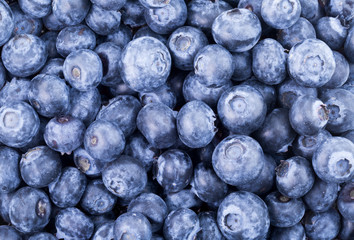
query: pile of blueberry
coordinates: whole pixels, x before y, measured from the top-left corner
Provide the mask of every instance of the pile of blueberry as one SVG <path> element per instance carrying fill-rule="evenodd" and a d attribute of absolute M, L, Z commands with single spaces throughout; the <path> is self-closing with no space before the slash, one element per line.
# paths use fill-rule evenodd
<path fill-rule="evenodd" d="M 354 0 L 26 0 L 10 1 L 0 0 L 0 240 L 225 240 L 311 240 L 354 240 Z"/>

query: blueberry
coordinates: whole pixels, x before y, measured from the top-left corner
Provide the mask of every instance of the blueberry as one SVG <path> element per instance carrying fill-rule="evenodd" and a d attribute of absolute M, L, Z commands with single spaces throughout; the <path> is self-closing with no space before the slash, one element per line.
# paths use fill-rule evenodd
<path fill-rule="evenodd" d="M 313 97 L 317 97 L 317 89 L 315 88 L 311 88 L 300 85 L 294 80 L 290 78 L 280 84 L 278 88 L 278 101 L 283 108 L 291 108 L 291 107 L 298 97 L 306 95 L 309 96 Z"/>
<path fill-rule="evenodd" d="M 143 214 L 149 221 L 151 225 L 151 231 L 154 232 L 158 231 L 163 225 L 163 223 L 168 213 L 168 210 L 166 205 L 162 198 L 157 195 L 152 193 L 143 193 L 134 199 L 130 202 L 128 208 L 127 212 L 137 212 Z"/>
<path fill-rule="evenodd" d="M 64 153 L 70 153 L 79 147 L 83 142 L 85 130 L 85 126 L 82 121 L 76 118 L 66 115 L 68 116 L 62 116 L 51 119 L 46 126 L 44 134 L 44 139 L 47 145 L 52 149 L 59 152 Z"/>
<path fill-rule="evenodd" d="M 88 27 L 82 24 L 74 26 L 69 26 L 61 30 L 58 35 L 56 41 L 56 48 L 58 52 L 61 56 L 66 57 L 71 53 L 81 49 L 88 49 L 93 50 L 96 44 L 96 37 L 93 31 Z"/>
<path fill-rule="evenodd" d="M 92 237 L 92 240 L 103 240 L 110 239 L 110 240 L 114 239 L 114 221 L 112 221 L 104 223 L 96 228 L 94 233 Z"/>
<path fill-rule="evenodd" d="M 168 46 L 171 53 L 172 58 L 176 67 L 182 70 L 193 70 L 193 61 L 195 56 L 199 50 L 208 44 L 208 40 L 202 31 L 196 28 L 188 26 L 184 26 L 177 29 L 171 34 L 168 40 Z"/>
<path fill-rule="evenodd" d="M 264 83 L 262 83 L 255 78 L 256 77 L 252 77 L 242 82 L 241 85 L 248 85 L 255 88 L 257 90 L 262 94 L 267 107 L 267 111 L 269 112 L 274 109 L 274 107 L 276 100 L 276 91 L 275 87 Z"/>
<path fill-rule="evenodd" d="M 210 35 L 213 22 L 215 19 L 217 17 L 223 12 L 231 9 L 232 7 L 225 1 L 221 0 L 217 1 L 192 0 L 187 4 L 188 9 L 187 24 L 195 27 L 199 28 L 209 35 Z"/>
<path fill-rule="evenodd" d="M 56 76 L 50 75 L 40 74 L 32 79 L 30 88 L 28 92 L 28 98 L 31 104 L 38 114 L 49 118 L 57 116 L 66 113 L 69 107 L 69 88 L 66 84 L 64 80 Z"/>
<path fill-rule="evenodd" d="M 8 102 L 0 108 L 0 142 L 8 146 L 13 147 L 23 147 L 30 143 L 37 134 L 39 130 L 39 124 L 40 126 L 39 118 L 37 114 L 33 108 L 28 104 L 24 102 L 19 101 Z"/>
<path fill-rule="evenodd" d="M 279 192 L 284 195 L 290 198 L 299 198 L 303 196 L 308 192 L 309 192 L 313 185 L 315 180 L 315 175 L 308 160 L 300 156 L 296 156 L 282 161 L 281 162 L 276 169 L 276 185 Z"/>
<path fill-rule="evenodd" d="M 251 51 L 244 51 L 246 52 L 236 53 L 232 53 L 234 66 L 234 72 L 231 78 L 232 80 L 237 82 L 239 81 L 243 81 L 251 77 L 252 75 L 252 56 Z"/>
<path fill-rule="evenodd" d="M 217 204 L 221 202 L 226 195 L 228 191 L 228 187 L 226 183 L 221 180 L 215 173 L 211 167 L 206 167 L 203 163 L 199 163 L 194 169 L 194 175 L 191 182 L 192 190 L 202 201 L 209 203 L 215 203 Z"/>
<path fill-rule="evenodd" d="M 195 208 L 200 207 L 202 203 L 200 199 L 189 189 L 185 189 L 178 192 L 172 193 L 168 193 L 165 199 L 165 202 L 168 208 L 169 212 L 182 208 Z"/>
<path fill-rule="evenodd" d="M 93 4 L 98 6 L 103 9 L 108 10 L 118 10 L 122 8 L 126 2 L 126 0 L 90 0 Z"/>
<path fill-rule="evenodd" d="M 310 238 L 315 240 L 326 239 L 334 239 L 339 232 L 340 228 L 340 216 L 335 209 L 332 208 L 327 211 L 322 213 L 308 212 L 305 214 L 304 221 L 304 225 L 306 236 Z"/>
<path fill-rule="evenodd" d="M 269 212 L 271 225 L 277 227 L 290 227 L 295 225 L 300 222 L 305 213 L 305 206 L 301 198 L 293 198 L 291 199 L 283 195 L 278 192 L 269 193 L 265 199 L 265 204 L 266 202 Z"/>
<path fill-rule="evenodd" d="M 318 134 L 320 130 L 324 128 L 328 121 L 329 117 L 329 111 L 324 103 L 320 100 L 316 98 L 309 96 L 304 95 L 298 98 L 291 107 L 289 113 L 289 117 L 290 123 L 292 127 L 298 134 L 307 136 L 312 135 Z"/>
<path fill-rule="evenodd" d="M 288 62 L 288 68 L 290 76 L 299 84 L 306 87 L 320 87 L 327 83 L 331 78 L 334 73 L 335 69 L 335 61 L 332 50 L 326 45 L 323 41 L 315 39 L 306 39 L 292 47 L 289 53 Z"/>
<path fill-rule="evenodd" d="M 184 98 L 187 102 L 195 100 L 203 101 L 211 107 L 215 108 L 219 99 L 223 92 L 232 87 L 232 84 L 230 80 L 226 81 L 227 82 L 219 87 L 213 86 L 208 86 L 200 82 L 203 82 L 202 77 L 198 76 L 192 72 L 188 74 L 183 83 L 183 94 Z"/>
<path fill-rule="evenodd" d="M 163 35 L 156 33 L 149 28 L 149 26 L 145 26 L 140 28 L 134 33 L 133 39 L 146 36 L 153 37 L 157 39 L 163 43 L 163 44 L 167 45 L 167 37 L 165 37 L 169 35 Z"/>
<path fill-rule="evenodd" d="M 51 10 L 51 5 L 52 1 L 50 0 L 38 0 L 34 1 L 28 0 L 20 0 L 18 1 L 20 8 L 21 6 L 22 11 L 31 16 L 35 18 L 41 18 L 49 14 Z"/>
<path fill-rule="evenodd" d="M 103 168 L 102 163 L 99 161 L 90 156 L 84 148 L 79 148 L 74 151 L 74 159 L 73 159 L 76 166 L 79 170 L 88 176 L 94 177 L 100 175 Z"/>
<path fill-rule="evenodd" d="M 67 208 L 62 210 L 56 215 L 55 220 L 55 225 L 57 232 L 57 237 L 60 239 L 80 239 L 84 240 L 89 239 L 93 233 L 94 229 L 94 225 L 91 219 L 78 209 L 73 207 Z"/>
<path fill-rule="evenodd" d="M 84 143 L 85 149 L 92 157 L 102 162 L 110 162 L 114 160 L 123 152 L 125 145 L 125 138 L 123 133 L 119 126 L 111 122 L 104 120 L 98 119 L 89 125 L 85 133 L 84 139 Z"/>
<path fill-rule="evenodd" d="M 133 134 L 128 140 L 127 138 L 126 148 L 125 146 L 124 154 L 131 156 L 138 160 L 143 165 L 146 170 L 150 170 L 152 166 L 154 161 L 158 158 L 159 150 L 153 147 L 152 146 L 141 134 L 137 132 L 137 133 Z"/>
<path fill-rule="evenodd" d="M 49 233 L 45 232 L 39 232 L 41 233 L 37 233 L 28 238 L 28 240 L 57 240 L 57 238 L 53 235 Z"/>
<path fill-rule="evenodd" d="M 284 48 L 289 49 L 290 49 L 296 44 L 306 39 L 315 38 L 316 38 L 316 33 L 315 29 L 311 23 L 306 19 L 302 17 L 300 17 L 298 21 L 295 24 L 290 27 L 285 29 L 279 30 L 277 36 L 277 40 L 282 44 Z"/>
<path fill-rule="evenodd" d="M 0 46 L 4 45 L 9 39 L 10 38 L 13 31 L 15 25 L 15 21 L 13 13 L 11 9 L 8 4 L 4 1 L 1 1 L 0 4 L 0 13 L 2 17 L 1 16 L 0 25 Z"/>
<path fill-rule="evenodd" d="M 143 214 L 139 213 L 132 212 L 128 212 L 123 214 L 119 216 L 115 222 L 114 229 L 114 233 L 115 239 L 129 239 L 150 240 L 152 236 L 152 234 L 151 225 L 148 220 Z"/>
<path fill-rule="evenodd" d="M 194 59 L 194 73 L 201 78 L 198 78 L 201 84 L 204 84 L 209 87 L 219 87 L 227 83 L 227 82 L 231 77 L 234 71 L 233 59 L 231 54 L 227 50 L 221 46 L 216 44 L 211 44 L 213 45 L 208 45 L 199 50 L 197 54 Z M 218 56 L 218 60 L 219 61 L 215 62 L 215 56 Z"/>
<path fill-rule="evenodd" d="M 171 147 L 176 142 L 177 136 L 176 122 L 175 117 L 175 113 L 169 108 L 165 105 L 160 103 L 153 103 L 147 105 L 140 110 L 137 117 L 137 127 L 147 140 L 152 146 L 159 149 Z"/>
<path fill-rule="evenodd" d="M 140 0 L 126 0 L 126 2 L 120 11 L 122 12 L 122 19 L 124 24 L 132 28 L 138 28 L 144 26 L 142 25 L 146 25 L 146 21 L 144 15 L 145 8 L 144 7 L 139 1 Z"/>
<path fill-rule="evenodd" d="M 217 44 L 219 44 L 223 46 L 227 49 L 232 52 L 242 52 L 250 50 L 257 43 L 260 38 L 262 29 L 261 24 L 257 16 L 252 12 L 250 10 L 241 8 L 241 9 L 236 8 L 224 12 L 219 15 L 214 21 L 212 27 L 212 32 L 213 38 Z"/>
<path fill-rule="evenodd" d="M 321 40 L 323 41 L 330 47 L 334 50 L 336 50 L 340 49 L 343 45 L 347 36 L 347 30 L 348 29 L 343 26 L 338 18 L 330 17 L 323 17 L 318 20 L 318 21 L 316 25 L 316 29 L 317 37 Z"/>
<path fill-rule="evenodd" d="M 304 228 L 301 223 L 299 223 L 291 227 L 283 228 L 284 227 L 278 228 L 274 228 L 272 233 L 271 238 L 273 240 L 281 240 L 286 239 L 301 240 L 306 239 L 305 232 Z"/>
<path fill-rule="evenodd" d="M 200 212 L 198 215 L 201 230 L 198 232 L 197 239 L 204 240 L 221 240 L 224 238 L 223 237 L 220 231 L 216 222 L 216 213 L 214 212 Z"/>
<path fill-rule="evenodd" d="M 22 237 L 19 232 L 16 231 L 13 227 L 4 225 L 1 225 L 0 228 L 0 237 L 1 239 L 16 240 L 22 240 Z"/>
<path fill-rule="evenodd" d="M 61 208 L 73 207 L 79 202 L 83 195 L 87 184 L 87 180 L 84 174 L 77 169 L 73 167 L 67 167 L 63 169 L 61 174 L 56 180 L 49 184 L 48 189 L 49 187 L 49 194 L 52 201 L 55 205 Z"/>
<path fill-rule="evenodd" d="M 310 160 L 311 160 L 313 155 L 316 150 L 321 144 L 324 141 L 333 136 L 327 131 L 325 130 L 320 130 L 317 134 L 310 136 L 297 136 L 297 137 L 293 143 L 293 151 L 296 155 L 301 156 Z"/>
<path fill-rule="evenodd" d="M 182 0 L 172 0 L 168 4 L 161 8 L 155 8 L 157 9 L 149 8 L 151 9 L 146 9 L 144 14 L 147 25 L 155 32 L 161 34 L 169 34 L 179 27 L 183 26 L 186 21 L 187 17 L 187 8 L 186 3 Z"/>
<path fill-rule="evenodd" d="M 229 130 L 234 133 L 243 134 L 249 134 L 254 131 L 260 128 L 265 119 L 267 110 L 266 105 L 264 101 L 263 95 L 257 90 L 253 87 L 246 85 L 242 86 L 236 86 L 224 92 L 221 96 L 218 102 L 217 108 L 217 112 L 221 121 L 225 127 Z"/>
<path fill-rule="evenodd" d="M 122 48 L 123 48 L 131 41 L 132 37 L 132 30 L 128 27 L 122 23 L 121 23 L 118 30 L 113 33 L 106 36 L 105 40 L 108 42 L 112 42 L 118 46 Z"/>
<path fill-rule="evenodd" d="M 262 17 L 266 24 L 276 29 L 285 29 L 290 27 L 296 23 L 300 17 L 301 11 L 301 6 L 299 0 L 262 0 L 261 13 Z"/>
<path fill-rule="evenodd" d="M 64 78 L 63 71 L 63 69 L 64 59 L 60 58 L 52 58 L 50 59 L 49 59 L 42 69 L 40 73 L 40 74 L 49 75 L 53 75 L 62 79 Z M 49 31 L 48 33 L 50 33 Z"/>
<path fill-rule="evenodd" d="M 94 52 L 90 50 L 86 49 L 81 49 L 76 51 L 69 54 L 66 58 L 64 62 L 63 69 L 64 76 L 67 82 L 74 88 L 80 91 L 87 91 L 92 89 L 98 86 L 102 79 L 103 74 L 102 63 L 98 55 Z"/>
<path fill-rule="evenodd" d="M 339 137 L 333 137 L 329 138 L 320 145 L 315 152 L 313 156 L 312 161 L 313 168 L 316 173 L 318 177 L 324 181 L 331 183 L 340 183 L 344 182 L 349 181 L 353 178 L 354 172 L 354 144 L 349 140 L 345 138 Z"/>
<path fill-rule="evenodd" d="M 97 120 L 103 120 L 112 122 L 119 126 L 122 131 L 126 137 L 130 135 L 134 132 L 136 128 L 137 116 L 141 109 L 141 105 L 138 100 L 134 97 L 129 95 L 121 95 L 109 100 L 109 104 L 102 106 L 102 107 L 97 116 Z"/>
<path fill-rule="evenodd" d="M 281 83 L 285 78 L 287 74 L 286 69 L 286 55 L 283 48 L 280 43 L 273 39 L 267 38 L 258 43 L 252 50 L 252 69 L 254 74 L 258 80 L 266 84 L 273 85 Z"/>
<path fill-rule="evenodd" d="M 272 112 L 268 114 L 263 124 L 260 128 L 255 134 L 255 137 L 262 147 L 265 152 L 274 153 L 286 152 L 288 148 L 296 137 L 296 133 L 294 131 L 291 127 L 289 120 L 289 114 L 287 109 L 281 108 L 275 108 Z M 283 126 L 280 128 L 277 126 Z"/>
<path fill-rule="evenodd" d="M 20 170 L 22 178 L 26 184 L 32 187 L 38 188 L 42 188 L 47 186 L 57 178 L 61 173 L 61 169 L 62 163 L 59 154 L 46 146 L 38 146 L 27 151 L 22 157 L 20 163 Z"/>
<path fill-rule="evenodd" d="M 82 22 L 85 18 L 91 6 L 91 2 L 88 0 L 79 0 L 75 1 L 67 0 L 53 0 L 52 3 L 52 11 L 55 16 L 58 20 L 58 21 L 63 23 L 63 24 L 71 26 L 76 25 Z"/>
<path fill-rule="evenodd" d="M 317 212 L 324 212 L 328 210 L 333 204 L 336 200 L 338 195 L 338 191 L 339 187 L 337 183 L 328 183 L 317 178 L 313 186 L 309 192 L 303 197 L 303 199 L 307 205 L 312 211 Z"/>
<path fill-rule="evenodd" d="M 193 171 L 193 165 L 190 156 L 185 152 L 181 150 L 177 149 L 170 149 L 161 154 L 156 162 L 154 171 L 157 182 L 161 185 L 166 192 L 177 192 L 181 190 L 187 186 L 190 182 L 192 177 Z"/>
<path fill-rule="evenodd" d="M 15 228 L 21 232 L 26 233 L 36 232 L 44 228 L 48 224 L 51 213 L 51 204 L 49 199 L 47 195 L 44 191 L 34 188 L 28 187 L 23 187 L 16 192 L 13 196 L 10 203 L 9 212 L 9 216 L 12 224 Z"/>
<path fill-rule="evenodd" d="M 3 63 L 6 69 L 12 74 L 16 76 L 23 77 L 27 77 L 39 71 L 44 65 L 47 59 L 47 55 L 48 55 L 45 43 L 38 37 L 34 35 L 28 34 L 20 34 L 12 38 L 3 46 L 1 55 Z"/>
<path fill-rule="evenodd" d="M 260 173 L 264 165 L 264 157 L 262 149 L 258 142 L 252 138 L 248 136 L 242 135 L 231 135 L 219 143 L 216 147 L 213 153 L 212 158 L 212 162 L 215 172 L 218 176 L 222 180 L 226 183 L 235 186 L 242 185 L 251 181 L 255 180 Z"/>
<path fill-rule="evenodd" d="M 70 91 L 70 105 L 68 113 L 72 116 L 77 118 L 79 119 L 87 126 L 93 122 L 100 109 L 101 105 L 101 96 L 97 88 L 83 92 L 81 92 L 73 88 Z"/>
<path fill-rule="evenodd" d="M 9 212 L 9 208 L 10 202 L 12 198 L 15 193 L 15 191 L 8 193 L 0 193 L 0 215 L 5 222 L 10 223 L 11 221 L 10 222 Z"/>
<path fill-rule="evenodd" d="M 196 213 L 191 210 L 187 208 L 181 208 L 170 212 L 165 221 L 163 229 L 164 236 L 166 240 L 176 240 L 191 239 L 195 239 L 198 231 L 200 230 L 200 225 L 198 217 Z"/>
<path fill-rule="evenodd" d="M 96 47 L 95 50 L 102 62 L 103 72 L 103 77 L 101 83 L 102 85 L 109 86 L 114 86 L 118 83 L 122 81 L 120 77 L 119 69 L 118 66 L 122 51 L 120 47 L 115 44 L 111 42 L 104 42 Z"/>
<path fill-rule="evenodd" d="M 17 151 L 11 148 L 3 146 L 1 146 L 0 149 L 0 183 L 0 193 L 9 193 L 13 191 L 19 186 L 21 182 L 21 178 L 19 168 L 20 155 Z"/>
<path fill-rule="evenodd" d="M 37 36 L 41 33 L 43 25 L 41 19 L 33 17 L 23 12 L 20 7 L 18 3 L 14 3 L 10 5 L 13 15 L 14 22 L 13 33 L 14 35 L 23 34 L 30 34 L 37 35 Z"/>
<path fill-rule="evenodd" d="M 103 183 L 103 181 L 99 179 L 95 179 L 97 180 L 93 180 L 87 184 L 84 194 L 82 196 L 80 204 L 83 209 L 88 213 L 93 215 L 102 214 L 106 213 L 112 210 L 116 203 L 117 199 L 117 197 L 110 192 L 108 190 Z"/>
<path fill-rule="evenodd" d="M 323 7 L 318 0 L 299 0 L 299 1 L 301 5 L 301 16 L 305 18 L 311 22 L 313 24 L 314 24 L 324 15 L 324 11 Z"/>
<path fill-rule="evenodd" d="M 109 9 L 104 9 L 94 4 L 93 4 L 90 9 L 85 19 L 86 24 L 96 33 L 100 35 L 107 35 L 113 33 L 119 29 L 119 27 L 121 19 L 121 12 L 114 10 Z"/>
<path fill-rule="evenodd" d="M 204 147 L 210 143 L 214 136 L 216 132 L 215 122 L 216 118 L 215 114 L 211 108 L 208 105 L 201 101 L 192 101 L 185 104 L 180 110 L 177 116 L 177 129 L 179 137 L 184 144 L 191 148 L 199 148 Z"/>
<path fill-rule="evenodd" d="M 120 63 L 120 73 L 123 80 L 129 87 L 136 91 L 145 92 L 153 91 L 165 83 L 170 72 L 171 64 L 171 56 L 166 46 L 160 41 L 151 37 L 142 37 L 133 40 L 124 48 Z"/>
<path fill-rule="evenodd" d="M 339 89 L 333 89 L 326 91 L 321 94 L 320 99 L 326 104 L 329 111 L 329 119 L 327 124 L 326 129 L 332 133 L 336 134 L 337 133 L 343 133 L 349 130 L 354 129 L 354 109 L 348 104 L 354 101 L 354 93 L 347 90 L 338 88 Z"/>
<path fill-rule="evenodd" d="M 323 87 L 326 88 L 336 88 L 340 87 L 348 80 L 350 72 L 350 69 L 349 64 L 345 57 L 340 53 L 335 51 L 333 51 L 334 56 L 336 64 L 335 72 L 334 73 L 332 77 Z"/>
<path fill-rule="evenodd" d="M 143 93 L 141 92 L 139 93 L 139 97 L 140 101 L 142 104 L 144 106 L 151 103 L 162 103 L 166 105 L 170 108 L 172 109 L 175 107 L 177 99 L 175 93 L 171 88 L 168 83 L 161 86 L 152 92 Z"/>
<path fill-rule="evenodd" d="M 337 202 L 337 206 L 339 211 L 343 217 L 344 218 L 350 221 L 353 221 L 354 219 L 354 212 L 353 208 L 354 202 L 354 182 L 348 182 L 341 190 L 338 196 Z"/>
<path fill-rule="evenodd" d="M 237 186 L 239 190 L 246 191 L 254 193 L 258 195 L 263 195 L 269 192 L 272 188 L 274 184 L 276 163 L 274 159 L 269 155 L 265 154 L 264 157 L 264 166 L 261 171 L 261 172 L 257 177 L 256 179 L 248 183 Z"/>
<path fill-rule="evenodd" d="M 123 199 L 131 199 L 141 193 L 145 187 L 147 183 L 147 175 L 142 165 L 135 159 L 129 156 L 122 156 L 112 162 L 108 163 L 102 172 L 102 179 L 104 184 L 109 191 L 115 195 Z"/>
<path fill-rule="evenodd" d="M 263 200 L 256 195 L 252 193 L 241 191 L 234 192 L 225 197 L 218 209 L 217 216 L 217 222 L 220 230 L 226 239 L 263 239 L 267 233 L 270 223 L 269 215 L 267 207 Z"/>

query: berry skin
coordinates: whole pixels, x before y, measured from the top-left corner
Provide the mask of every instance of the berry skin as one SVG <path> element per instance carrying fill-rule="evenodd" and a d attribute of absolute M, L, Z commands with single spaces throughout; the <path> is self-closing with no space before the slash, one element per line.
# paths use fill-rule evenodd
<path fill-rule="evenodd" d="M 147 183 L 147 175 L 142 165 L 135 159 L 129 156 L 125 156 L 123 155 L 116 160 L 107 164 L 102 172 L 102 179 L 104 184 L 109 191 L 120 198 L 130 200 L 135 197 L 143 191 Z"/>
<path fill-rule="evenodd" d="M 218 102 L 217 108 L 217 112 L 221 121 L 225 127 L 229 130 L 234 133 L 241 134 L 249 134 L 254 131 L 261 127 L 262 124 L 265 119 L 267 110 L 263 95 L 259 91 L 253 87 L 248 85 L 244 85 L 242 86 L 236 86 L 231 88 L 223 93 L 220 98 Z"/>
<path fill-rule="evenodd" d="M 289 53 L 288 62 L 288 70 L 291 77 L 299 84 L 306 87 L 320 87 L 326 84 L 331 78 L 334 73 L 335 69 L 335 61 L 334 56 L 332 51 L 323 41 L 315 39 L 306 39 L 292 47 Z"/>
<path fill-rule="evenodd" d="M 48 123 L 45 128 L 44 135 L 44 139 L 46 143 L 50 148 L 54 150 L 63 153 L 61 154 L 67 153 L 69 154 L 80 146 L 83 142 L 85 130 L 85 126 L 82 121 L 69 115 L 63 116 L 52 118 Z"/>
<path fill-rule="evenodd" d="M 29 34 L 21 34 L 13 37 L 3 46 L 1 55 L 2 59 L 2 62 L 7 70 L 12 74 L 19 77 L 27 77 L 38 72 L 44 65 L 47 59 L 48 55 L 46 45 L 43 40 L 36 36 Z"/>
<path fill-rule="evenodd" d="M 264 157 L 262 149 L 258 142 L 252 138 L 248 136 L 242 135 L 231 135 L 219 143 L 216 147 L 213 153 L 212 158 L 212 163 L 216 174 L 226 183 L 235 186 L 242 185 L 250 182 L 256 179 L 261 172 L 264 165 Z"/>
<path fill-rule="evenodd" d="M 242 191 L 238 191 L 230 194 L 224 198 L 217 211 L 217 222 L 220 230 L 227 239 L 242 239 L 247 240 L 264 238 L 268 231 L 270 224 L 269 213 L 266 205 L 262 199 L 256 195 L 252 193 Z"/>
<path fill-rule="evenodd" d="M 52 209 L 50 201 L 47 195 L 44 191 L 35 188 L 27 187 L 23 187 L 16 192 L 13 196 L 10 203 L 9 211 L 9 215 L 12 225 L 14 225 L 16 229 L 23 233 L 27 233 L 36 232 L 41 230 L 48 224 Z M 23 201 L 24 198 L 27 201 Z"/>
<path fill-rule="evenodd" d="M 290 27 L 296 23 L 300 17 L 301 11 L 301 6 L 299 0 L 263 0 L 261 8 L 261 15 L 266 24 L 276 29 L 285 29 Z"/>
<path fill-rule="evenodd" d="M 313 168 L 317 176 L 324 181 L 331 183 L 341 183 L 349 181 L 353 178 L 354 172 L 354 143 L 347 139 L 342 137 L 331 137 L 325 141 L 318 147 L 313 156 L 312 161 Z"/>
<path fill-rule="evenodd" d="M 257 43 L 260 38 L 262 30 L 260 22 L 258 18 L 254 13 L 247 9 L 240 8 L 236 8 L 224 12 L 219 15 L 214 21 L 212 27 L 212 32 L 213 38 L 217 44 L 219 44 L 223 46 L 231 52 L 244 52 L 249 50 Z"/>
<path fill-rule="evenodd" d="M 8 146 L 17 148 L 24 147 L 32 141 L 39 131 L 40 122 L 37 114 L 35 111 L 28 103 L 20 101 L 10 101 L 4 104 L 0 109 L 0 142 Z"/>
<path fill-rule="evenodd" d="M 185 104 L 180 110 L 177 116 L 177 130 L 181 141 L 189 147 L 194 148 L 199 148 L 204 147 L 209 144 L 212 140 L 216 132 L 215 123 L 216 117 L 213 111 L 208 105 L 201 101 L 192 101 Z"/>
<path fill-rule="evenodd" d="M 123 80 L 131 89 L 140 92 L 147 92 L 155 90 L 166 82 L 171 68 L 171 56 L 166 46 L 160 41 L 152 37 L 142 37 L 133 40 L 127 44 L 122 53 L 120 63 L 120 73 Z"/>

